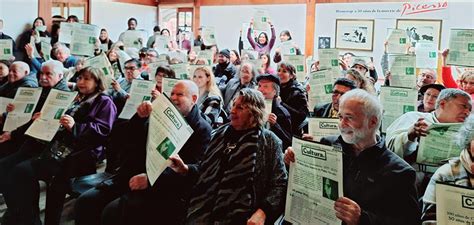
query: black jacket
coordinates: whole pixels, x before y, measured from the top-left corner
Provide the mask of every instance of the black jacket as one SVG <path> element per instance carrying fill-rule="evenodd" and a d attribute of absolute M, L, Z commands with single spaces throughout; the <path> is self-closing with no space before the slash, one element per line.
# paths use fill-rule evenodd
<path fill-rule="evenodd" d="M 276 136 L 280 138 L 282 142 L 282 150 L 285 151 L 287 147 L 291 146 L 292 142 L 292 135 L 291 118 L 290 114 L 287 109 L 283 107 L 280 103 L 280 102 L 275 99 L 274 99 L 272 103 L 272 113 L 274 113 L 277 117 L 277 123 L 271 126 L 270 130 L 276 134 Z"/>
<path fill-rule="evenodd" d="M 415 172 L 413 168 L 392 152 L 388 150 L 385 145 L 385 140 L 379 137 L 377 144 L 364 150 L 357 156 L 353 153 L 351 145 L 344 142 L 341 136 L 330 136 L 322 139 L 321 142 L 326 144 L 341 145 L 343 152 L 343 184 L 344 196 L 356 202 L 361 207 L 360 225 L 419 225 L 421 216 L 417 198 L 417 192 L 415 184 Z"/>
<path fill-rule="evenodd" d="M 220 78 L 224 76 L 226 77 L 226 83 L 232 79 L 233 78 L 234 78 L 237 73 L 236 67 L 229 61 L 228 63 L 220 64 L 218 63 L 213 69 L 214 74 L 216 78 Z"/>
<path fill-rule="evenodd" d="M 294 135 L 301 136 L 303 130 L 299 127 L 309 114 L 307 99 L 306 92 L 302 84 L 301 84 L 296 80 L 291 80 L 287 83 L 281 85 L 280 96 L 282 100 L 282 104 L 289 112 L 291 116 L 292 131 Z"/>
<path fill-rule="evenodd" d="M 330 118 L 331 114 L 332 103 L 326 103 L 324 104 L 319 104 L 314 107 L 314 115 L 312 116 L 319 118 Z"/>
<path fill-rule="evenodd" d="M 29 74 L 24 77 L 24 78 L 13 83 L 8 82 L 1 86 L 0 87 L 0 97 L 13 98 L 15 97 L 16 91 L 17 91 L 19 87 L 30 87 L 34 88 L 38 87 L 38 82 L 36 78 L 35 74 Z"/>

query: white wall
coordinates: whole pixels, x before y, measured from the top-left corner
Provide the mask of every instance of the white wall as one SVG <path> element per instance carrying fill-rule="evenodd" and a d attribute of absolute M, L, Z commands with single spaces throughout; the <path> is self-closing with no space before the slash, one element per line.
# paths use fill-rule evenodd
<path fill-rule="evenodd" d="M 238 45 L 239 33 L 243 23 L 249 23 L 254 14 L 254 8 L 261 8 L 269 10 L 269 14 L 272 22 L 274 24 L 277 38 L 274 49 L 279 46 L 279 33 L 283 30 L 289 30 L 293 39 L 302 51 L 304 52 L 305 36 L 306 4 L 293 4 L 289 5 L 260 5 L 256 6 L 246 5 L 239 6 L 235 5 L 229 6 L 201 6 L 201 26 L 214 26 L 215 28 L 217 41 L 219 49 L 229 48 L 230 49 L 238 49 Z M 246 31 L 244 31 L 242 35 L 246 39 Z"/>
<path fill-rule="evenodd" d="M 153 31 L 153 27 L 157 24 L 156 18 L 157 12 L 157 8 L 153 6 L 146 6 L 134 4 L 112 2 L 105 0 L 92 0 L 90 14 L 91 12 L 91 23 L 103 28 L 107 29 L 112 40 L 116 41 L 121 32 L 125 31 L 127 28 L 127 22 L 130 17 L 135 17 L 138 21 L 137 29 L 144 29 L 151 35 Z"/>
<path fill-rule="evenodd" d="M 315 33 L 315 41 L 314 45 L 317 53 L 318 43 L 318 36 L 326 36 L 331 37 L 331 47 L 335 48 L 335 39 L 336 19 L 342 18 L 359 19 L 375 19 L 374 38 L 374 46 L 373 51 L 365 51 L 341 50 L 340 53 L 351 51 L 357 55 L 368 56 L 373 56 L 375 64 L 380 77 L 380 59 L 383 53 L 383 46 L 387 33 L 387 28 L 396 28 L 396 19 L 433 19 L 442 20 L 441 50 L 447 48 L 450 28 L 474 28 L 474 1 L 458 2 L 448 1 L 447 7 L 443 9 L 435 11 L 406 15 L 402 15 L 405 3 L 401 2 L 395 3 L 350 3 L 328 4 L 316 4 L 316 10 Z"/>
<path fill-rule="evenodd" d="M 38 0 L 0 0 L 0 18 L 4 20 L 4 33 L 10 36 L 16 40 L 19 35 L 27 28 L 31 28 L 33 21 L 38 15 Z"/>

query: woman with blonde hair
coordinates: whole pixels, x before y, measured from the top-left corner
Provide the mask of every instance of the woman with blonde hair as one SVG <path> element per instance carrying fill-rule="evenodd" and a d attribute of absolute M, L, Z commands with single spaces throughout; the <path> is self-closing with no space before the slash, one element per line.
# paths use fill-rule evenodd
<path fill-rule="evenodd" d="M 201 112 L 205 114 L 212 127 L 217 127 L 217 120 L 219 116 L 222 111 L 222 97 L 221 92 L 217 86 L 215 80 L 215 76 L 209 68 L 202 66 L 195 69 L 192 80 L 196 83 L 199 89 L 199 97 L 197 101 L 197 105 L 201 111 Z"/>
<path fill-rule="evenodd" d="M 456 81 L 454 79 L 452 75 L 451 68 L 452 67 L 447 66 L 446 59 L 447 58 L 449 53 L 449 49 L 447 49 L 442 52 L 442 79 L 443 83 L 446 88 L 455 88 L 460 89 L 468 93 L 471 97 L 472 100 L 474 96 L 474 71 L 464 71 L 461 75 L 460 79 Z"/>
<path fill-rule="evenodd" d="M 376 94 L 375 89 L 374 87 L 368 78 L 361 75 L 357 70 L 353 69 L 350 69 L 346 71 L 346 73 L 345 78 L 349 79 L 355 82 L 357 87 L 366 91 L 372 94 Z"/>

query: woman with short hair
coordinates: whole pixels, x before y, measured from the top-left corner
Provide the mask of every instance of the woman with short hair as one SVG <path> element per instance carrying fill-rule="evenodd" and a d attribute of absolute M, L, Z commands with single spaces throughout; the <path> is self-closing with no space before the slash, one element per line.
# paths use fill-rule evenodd
<path fill-rule="evenodd" d="M 40 191 L 38 181 L 43 180 L 48 182 L 46 201 L 45 224 L 59 224 L 65 197 L 70 188 L 70 178 L 96 173 L 96 161 L 104 155 L 103 148 L 112 129 L 113 123 L 116 117 L 116 108 L 110 97 L 103 93 L 106 88 L 105 77 L 101 70 L 87 66 L 79 72 L 76 88 L 78 93 L 70 108 L 66 110 L 66 114 L 58 121 L 62 126 L 56 134 L 50 144 L 33 138 L 26 140 L 19 150 L 29 152 L 34 156 L 31 158 L 20 162 L 11 168 L 4 192 L 5 201 L 8 207 L 9 214 L 7 218 L 8 222 L 2 221 L 6 224 L 36 224 L 40 223 L 38 200 Z M 53 155 L 53 151 L 59 151 L 65 147 L 72 152 L 63 151 L 58 160 L 58 154 Z M 37 113 L 33 116 L 33 120 L 40 118 L 41 114 Z M 41 153 L 40 157 L 35 157 L 39 153 Z M 58 144 L 55 148 L 53 143 Z"/>
<path fill-rule="evenodd" d="M 260 92 L 254 89 L 245 88 L 240 90 L 233 103 L 230 123 L 222 126 L 215 131 L 205 155 L 200 163 L 187 165 L 177 156 L 171 156 L 172 163 L 171 168 L 178 173 L 188 176 L 197 177 L 197 182 L 192 190 L 185 224 L 273 224 L 274 220 L 283 212 L 287 178 L 287 172 L 284 165 L 280 141 L 275 134 L 263 128 L 266 116 L 264 98 Z"/>

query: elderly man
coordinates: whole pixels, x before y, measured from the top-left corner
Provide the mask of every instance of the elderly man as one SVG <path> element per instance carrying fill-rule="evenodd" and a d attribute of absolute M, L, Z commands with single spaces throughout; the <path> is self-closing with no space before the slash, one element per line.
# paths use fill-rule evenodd
<path fill-rule="evenodd" d="M 272 101 L 271 112 L 268 117 L 267 121 L 270 126 L 270 130 L 274 132 L 282 141 L 282 149 L 286 149 L 287 147 L 291 146 L 292 136 L 291 117 L 287 109 L 281 105 L 281 99 L 279 99 L 280 85 L 280 80 L 278 76 L 271 74 L 265 74 L 257 77 L 258 86 L 258 90 L 262 93 L 266 101 Z"/>
<path fill-rule="evenodd" d="M 441 91 L 436 101 L 435 109 L 432 113 L 412 112 L 406 113 L 393 122 L 387 129 L 386 134 L 387 134 L 386 139 L 387 147 L 401 157 L 406 157 L 412 155 L 416 157 L 415 151 L 417 150 L 419 137 L 427 135 L 428 125 L 435 123 L 462 123 L 469 115 L 472 109 L 471 96 L 462 90 L 449 88 Z M 409 161 L 416 161 L 413 159 L 406 159 Z"/>
<path fill-rule="evenodd" d="M 14 98 L 16 92 L 19 87 L 38 87 L 38 83 L 36 77 L 30 75 L 30 70 L 29 65 L 23 62 L 18 61 L 13 63 L 12 63 L 9 69 L 8 82 L 1 86 L 0 87 L 0 97 Z"/>
<path fill-rule="evenodd" d="M 228 49 L 224 49 L 219 52 L 218 57 L 218 64 L 213 68 L 213 72 L 215 76 L 217 81 L 216 82 L 220 88 L 223 84 L 227 84 L 232 78 L 234 78 L 237 73 L 237 70 L 235 66 L 230 61 L 230 52 Z"/>
<path fill-rule="evenodd" d="M 154 186 L 150 185 L 145 173 L 146 141 L 148 126 L 146 122 L 152 111 L 151 102 L 144 102 L 138 107 L 137 114 L 130 121 L 130 140 L 136 140 L 129 150 L 129 155 L 119 171 L 112 186 L 93 189 L 81 195 L 76 204 L 76 225 L 85 224 L 89 225 L 100 224 L 102 214 L 102 224 L 137 224 L 147 224 L 154 219 L 158 219 L 163 224 L 178 224 L 184 216 L 184 203 L 183 199 L 193 185 L 193 181 L 177 174 L 168 168 L 161 174 Z M 198 98 L 198 87 L 191 81 L 183 80 L 176 83 L 172 90 L 170 99 L 194 131 L 179 153 L 180 157 L 187 163 L 197 163 L 206 150 L 210 140 L 211 128 L 195 104 Z"/>
<path fill-rule="evenodd" d="M 341 219 L 346 225 L 368 224 L 403 225 L 411 225 L 420 224 L 420 210 L 418 206 L 415 184 L 415 171 L 409 165 L 387 149 L 383 139 L 376 134 L 381 124 L 382 112 L 382 106 L 377 98 L 363 90 L 357 89 L 348 92 L 341 97 L 339 109 L 339 129 L 342 135 L 323 138 L 322 142 L 327 144 L 340 145 L 343 151 L 343 184 L 344 196 L 336 200 L 334 206 L 337 218 Z M 285 163 L 294 162 L 294 152 L 290 147 L 285 154 Z"/>
<path fill-rule="evenodd" d="M 66 83 L 63 79 L 63 74 L 64 68 L 61 62 L 55 60 L 51 60 L 46 62 L 42 65 L 39 82 L 42 88 L 42 92 L 33 113 L 39 112 L 43 106 L 50 91 L 53 88 L 60 90 L 69 91 Z M 0 158 L 2 158 L 18 149 L 20 145 L 24 142 L 24 133 L 28 128 L 31 125 L 32 121 L 29 122 L 10 132 L 4 132 L 0 137 L 0 149 L 3 149 L 0 153 Z M 15 107 L 12 103 L 7 106 L 7 111 L 9 112 L 13 111 Z"/>
<path fill-rule="evenodd" d="M 338 78 L 334 83 L 332 94 L 332 102 L 319 104 L 314 107 L 314 112 L 313 116 L 315 117 L 322 118 L 338 118 L 339 105 L 339 101 L 340 97 L 350 90 L 355 89 L 357 88 L 355 82 L 346 78 Z"/>

